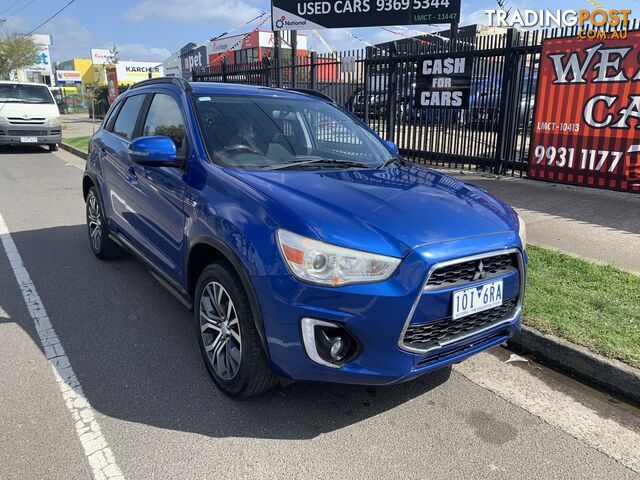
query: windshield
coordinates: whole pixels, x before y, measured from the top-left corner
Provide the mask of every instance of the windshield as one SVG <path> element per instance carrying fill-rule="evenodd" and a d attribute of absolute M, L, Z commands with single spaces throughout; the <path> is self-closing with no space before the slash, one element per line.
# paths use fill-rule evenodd
<path fill-rule="evenodd" d="M 224 165 L 245 169 L 290 167 L 294 168 L 361 167 L 366 168 L 378 166 L 394 157 L 377 137 L 347 113 L 332 105 L 317 100 L 234 95 L 226 96 L 213 96 L 201 95 L 196 97 L 196 103 L 206 143 L 213 160 Z"/>
<path fill-rule="evenodd" d="M 50 104 L 54 103 L 53 99 L 46 86 L 19 84 L 0 84 L 0 103 L 25 103 L 46 104 Z"/>

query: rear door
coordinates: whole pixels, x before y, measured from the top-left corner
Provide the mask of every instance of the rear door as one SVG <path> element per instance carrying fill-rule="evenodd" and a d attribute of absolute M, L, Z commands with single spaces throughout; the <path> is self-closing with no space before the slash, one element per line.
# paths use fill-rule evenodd
<path fill-rule="evenodd" d="M 111 206 L 110 218 L 116 229 L 122 234 L 137 248 L 141 248 L 142 240 L 138 233 L 141 220 L 139 216 L 140 208 L 136 203 L 137 197 L 134 193 L 137 181 L 135 173 L 134 165 L 128 153 L 130 141 L 138 135 L 140 116 L 147 97 L 146 93 L 126 97 L 116 113 L 113 120 L 108 122 L 100 136 L 101 141 L 98 145 L 99 150 L 98 154 L 102 157 L 102 173 L 105 183 L 105 203 Z"/>

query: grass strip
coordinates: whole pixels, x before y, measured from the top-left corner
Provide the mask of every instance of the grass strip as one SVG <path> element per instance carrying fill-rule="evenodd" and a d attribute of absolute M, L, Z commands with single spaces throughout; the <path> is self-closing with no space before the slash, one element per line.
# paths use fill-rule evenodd
<path fill-rule="evenodd" d="M 540 247 L 529 246 L 527 250 L 529 258 L 527 285 L 523 323 L 535 328 L 544 333 L 552 334 L 588 348 L 592 351 L 607 357 L 620 360 L 632 366 L 640 368 L 640 277 L 608 265 L 600 265 L 555 251 Z"/>

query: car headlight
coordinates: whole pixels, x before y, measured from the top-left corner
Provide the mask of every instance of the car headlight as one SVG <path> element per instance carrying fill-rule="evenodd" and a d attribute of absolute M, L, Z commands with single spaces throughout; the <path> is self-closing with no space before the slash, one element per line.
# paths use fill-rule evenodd
<path fill-rule="evenodd" d="M 401 259 L 344 248 L 301 236 L 285 230 L 279 229 L 277 233 L 278 242 L 284 258 L 291 271 L 297 278 L 311 282 L 335 287 L 348 284 L 359 283 L 377 282 L 385 280 L 391 276 L 401 261 Z"/>
<path fill-rule="evenodd" d="M 519 227 L 518 235 L 519 235 L 522 244 L 522 248 L 526 250 L 527 240 L 527 236 L 526 225 L 523 219 L 518 215 Z"/>
<path fill-rule="evenodd" d="M 53 127 L 60 126 L 60 119 L 57 117 L 49 117 L 45 122 L 45 126 Z"/>
<path fill-rule="evenodd" d="M 4 126 L 9 125 L 7 118 L 0 116 L 0 126 Z"/>

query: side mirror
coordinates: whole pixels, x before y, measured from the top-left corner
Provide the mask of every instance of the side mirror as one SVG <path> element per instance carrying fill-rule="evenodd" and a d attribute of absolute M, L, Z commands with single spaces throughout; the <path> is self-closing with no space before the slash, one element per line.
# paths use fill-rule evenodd
<path fill-rule="evenodd" d="M 140 165 L 152 167 L 169 166 L 180 166 L 181 162 L 177 161 L 177 153 L 175 145 L 172 139 L 166 136 L 147 136 L 137 138 L 130 143 L 129 148 L 129 155 L 134 162 Z"/>
<path fill-rule="evenodd" d="M 390 151 L 396 156 L 400 155 L 399 154 L 399 150 L 397 146 L 394 142 L 388 140 L 384 142 L 386 143 L 385 144 Z"/>

